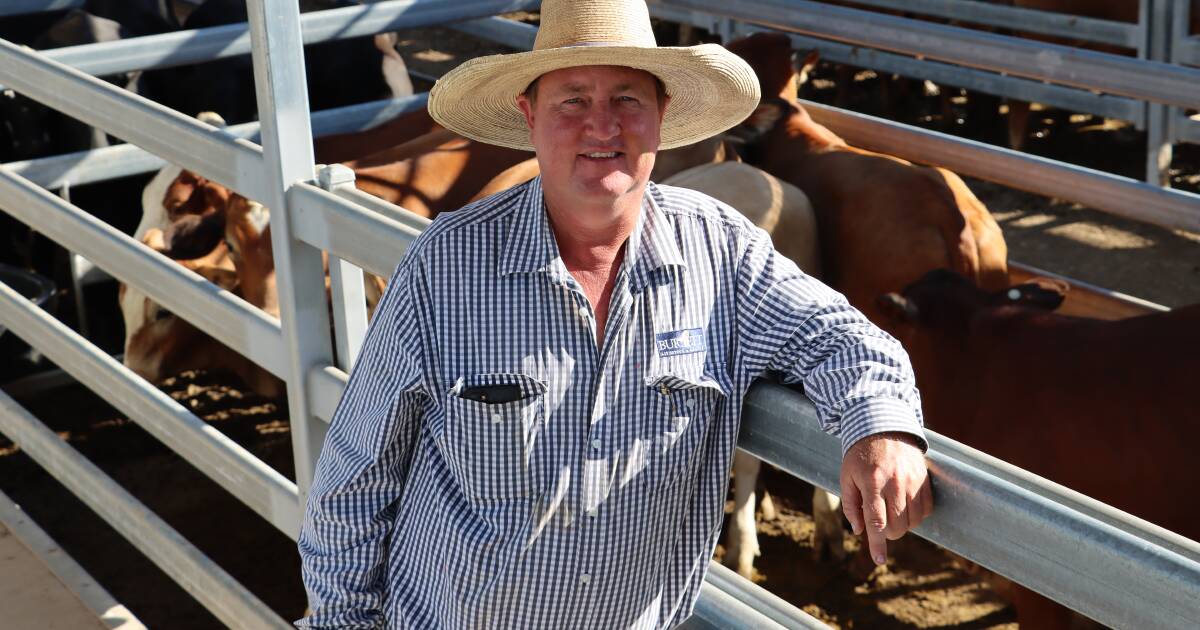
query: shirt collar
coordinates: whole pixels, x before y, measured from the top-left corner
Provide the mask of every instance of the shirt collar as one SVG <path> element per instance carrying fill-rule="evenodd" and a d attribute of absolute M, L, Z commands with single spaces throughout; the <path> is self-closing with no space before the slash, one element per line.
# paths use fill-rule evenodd
<path fill-rule="evenodd" d="M 522 192 L 500 261 L 499 272 L 501 276 L 517 273 L 545 272 L 555 274 L 565 273 L 558 246 L 551 229 L 544 202 L 540 176 L 530 182 Z M 631 289 L 636 291 L 647 284 L 652 273 L 659 268 L 673 266 L 687 268 L 674 237 L 671 223 L 661 209 L 661 194 L 653 184 L 648 184 L 638 221 L 627 242 L 624 267 L 631 270 Z"/>

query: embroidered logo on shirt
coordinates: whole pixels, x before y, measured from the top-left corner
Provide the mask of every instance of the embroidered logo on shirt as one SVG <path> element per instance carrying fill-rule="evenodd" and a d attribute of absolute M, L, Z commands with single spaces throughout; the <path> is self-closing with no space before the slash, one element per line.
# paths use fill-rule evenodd
<path fill-rule="evenodd" d="M 660 357 L 668 357 L 706 351 L 704 334 L 703 329 L 695 328 L 655 334 L 656 347 Z"/>

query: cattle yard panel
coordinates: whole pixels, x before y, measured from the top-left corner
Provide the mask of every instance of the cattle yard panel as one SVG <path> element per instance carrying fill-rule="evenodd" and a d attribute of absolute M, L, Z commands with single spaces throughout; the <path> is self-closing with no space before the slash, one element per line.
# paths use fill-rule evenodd
<path fill-rule="evenodd" d="M 292 627 L 182 536 L 94 465 L 62 440 L 9 396 L 0 390 L 0 429 L 82 501 L 100 515 L 124 537 L 190 593 L 219 619 L 231 628 L 288 628 Z M 0 284 L 0 300 L 24 302 L 24 298 Z"/>
<path fill-rule="evenodd" d="M 1172 63 L 1195 66 L 1200 66 L 1200 33 L 1189 33 L 1191 4 L 1183 0 L 1176 0 L 1174 4 L 1171 25 L 1171 37 L 1170 56 Z M 1174 110 L 1171 119 L 1171 135 L 1183 141 L 1200 144 L 1200 118 L 1194 119 L 1190 118 L 1186 110 Z M 1191 110 L 1200 109 L 1200 106 L 1194 105 Z"/>
<path fill-rule="evenodd" d="M 934 481 L 939 497 L 939 510 L 918 532 L 931 537 L 952 531 L 944 537 L 969 557 L 997 554 L 995 534 L 981 535 L 976 522 L 996 519 L 1020 527 L 1046 530 L 1041 535 L 1029 538 L 1026 545 L 1006 550 L 1009 559 L 992 563 L 1008 575 L 1081 608 L 1086 613 L 1121 624 L 1130 619 L 1142 625 L 1169 627 L 1182 619 L 1194 619 L 1198 585 L 1196 555 L 1187 556 L 1194 542 L 1172 540 L 1131 524 L 1137 538 L 1128 537 L 1129 528 L 1116 527 L 1109 522 L 1056 507 L 1053 498 L 1028 498 L 1026 486 L 1012 486 L 988 470 L 977 454 L 948 447 L 934 439 L 948 454 L 935 459 Z M 421 224 L 396 206 L 372 199 L 369 211 L 345 202 L 349 199 L 357 202 L 362 194 L 338 184 L 327 191 L 308 183 L 295 182 L 311 179 L 311 152 L 307 164 L 284 164 L 286 146 L 279 131 L 299 126 L 307 140 L 307 107 L 296 107 L 292 99 L 303 100 L 303 83 L 299 71 L 299 16 L 281 0 L 253 0 L 250 8 L 260 99 L 266 149 L 255 152 L 253 165 L 257 173 L 273 173 L 260 187 L 260 198 L 293 220 L 291 227 L 281 221 L 275 224 L 288 245 L 312 250 L 327 249 L 334 255 L 387 276 L 395 262 L 376 257 L 360 261 L 364 240 L 376 234 L 392 234 L 393 238 L 383 240 L 398 259 L 397 246 L 409 242 Z M 181 131 L 202 132 L 217 146 L 201 145 L 208 158 L 230 157 L 243 147 L 258 150 L 258 146 L 233 140 L 228 134 L 203 126 L 190 126 L 192 119 L 174 120 L 132 96 L 107 94 L 103 88 L 88 84 L 89 77 L 70 76 L 62 81 L 80 89 L 81 97 L 105 96 L 104 112 L 85 121 L 117 134 L 113 129 L 123 123 L 109 119 L 131 114 L 143 129 L 142 122 L 158 120 L 166 131 L 158 135 L 177 140 L 189 136 Z M 764 445 L 755 443 L 755 433 L 782 426 L 793 441 L 799 429 L 793 418 L 800 396 L 773 386 L 758 386 L 747 400 L 747 432 L 740 442 L 767 459 L 795 470 L 810 464 L 798 449 L 780 455 L 780 437 Z M 284 352 L 292 365 L 283 370 L 290 389 L 308 390 L 303 399 L 313 415 L 324 419 L 331 415 L 345 383 L 346 373 L 333 365 L 327 344 L 310 355 L 323 360 L 312 363 L 296 360 L 299 344 L 293 338 Z M 1109 567 L 1118 557 L 1122 570 L 1105 572 L 1124 576 L 1135 575 L 1144 578 L 1122 588 L 1141 596 L 1136 604 L 1121 612 L 1095 602 L 1097 592 L 1113 588 L 1111 579 L 1100 585 L 1080 579 L 1080 572 L 1072 573 L 1071 566 L 1087 566 L 1080 558 L 1097 558 L 1098 566 Z M 41 222 L 52 225 L 65 216 L 82 226 L 87 223 L 71 213 L 81 211 L 57 199 L 55 204 L 31 194 L 29 182 L 8 173 L 0 182 L 0 200 L 8 208 L 14 201 L 34 200 L 34 207 L 67 210 Z M 758 609 L 769 608 L 739 579 L 724 580 L 719 569 L 710 574 L 709 584 L 719 587 L 716 595 L 706 587 L 706 596 L 697 610 L 705 610 L 731 591 L 736 596 L 727 606 L 738 607 L 737 602 L 755 601 Z M 170 264 L 149 254 L 130 240 L 115 243 L 110 247 L 138 252 L 137 256 L 105 254 L 109 246 L 96 246 L 97 253 L 120 268 L 141 256 L 150 258 L 149 270 Z M 308 288 L 305 296 L 292 295 L 282 310 L 285 327 L 302 308 L 324 311 L 324 294 Z M 212 173 L 219 167 L 194 157 L 194 150 L 187 153 L 172 144 L 150 137 L 152 148 L 161 148 L 164 155 L 188 167 L 190 162 L 202 162 Z M 47 64 L 43 69 L 12 51 L 0 50 L 0 58 L 17 58 L 36 80 L 62 74 L 62 68 Z M 13 298 L 0 311 L 6 323 L 32 307 L 19 303 Z M 110 521 L 119 521 L 143 506 L 132 504 L 103 515 Z M 1073 548 L 1073 555 L 1060 566 L 1048 566 L 1038 558 L 1055 557 L 1064 549 Z M 769 622 L 750 609 L 732 621 L 745 625 Z M 206 587 L 180 580 L 210 608 L 214 605 L 208 595 L 218 590 L 197 592 Z M 161 285 L 174 290 L 196 279 L 184 275 L 185 280 L 167 278 Z M 824 476 L 836 470 L 836 461 L 814 458 Z M 166 542 L 156 542 L 148 554 L 159 563 Z M 287 259 L 277 259 L 277 265 L 285 274 L 295 271 Z M 0 79 L 9 84 L 11 79 L 4 64 L 0 66 Z M 14 433 L 37 423 L 31 418 L 19 427 L 5 430 Z M 49 336 L 72 339 L 65 330 Z M 282 76 L 282 86 L 264 87 Z M 118 277 L 136 275 L 133 270 L 117 272 Z M 427 1 L 420 4 L 447 6 L 451 3 Z M 71 240 L 64 234 L 50 234 L 58 240 Z M 274 106 L 280 105 L 288 111 L 281 116 Z M 277 34 L 278 21 L 289 25 Z M 118 366 L 108 366 L 108 371 L 121 374 Z M 37 100 L 54 100 L 43 92 Z M 291 508 L 298 511 L 302 503 L 291 502 Z M 213 177 L 238 189 L 234 182 Z M 386 210 L 383 216 L 371 213 L 376 209 Z M 805 430 L 817 431 L 815 422 Z M 282 339 L 276 326 L 274 339 Z M 137 130 L 120 129 L 136 136 Z M 778 395 L 789 395 L 793 399 L 779 399 Z M 6 419 L 19 413 L 3 413 Z M 62 108 L 74 116 L 69 105 Z M 241 191 L 248 193 L 253 189 L 244 186 Z M 1041 511 L 1027 509 L 1031 503 Z M 1060 527 L 1064 518 L 1070 527 Z M 268 169 L 263 162 L 274 163 Z M 802 612 L 794 619 L 804 619 Z M 767 419 L 757 418 L 765 412 Z M 181 579 L 177 571 L 171 576 Z M 121 530 L 131 537 L 136 534 Z"/>
<path fill-rule="evenodd" d="M 2 164 L 3 168 L 45 188 L 53 189 L 69 185 L 81 185 L 155 171 L 167 164 L 166 160 L 134 144 L 121 144 L 111 146 L 40 158 Z M 382 100 L 314 112 L 311 121 L 314 137 L 360 131 L 385 121 L 426 106 L 428 92 L 406 97 Z M 249 122 L 221 128 L 224 135 L 257 142 L 260 126 L 258 122 Z"/>
<path fill-rule="evenodd" d="M 6 0 L 0 7 L 0 17 L 4 17 L 38 13 L 61 10 L 66 10 L 82 8 L 87 0 Z"/>
<path fill-rule="evenodd" d="M 1104 624 L 1122 628 L 1193 628 L 1200 615 L 1200 543 L 1182 538 L 927 430 L 930 443 L 929 457 L 938 507 L 915 533 L 1017 581 Z M 839 487 L 840 443 L 820 430 L 814 406 L 798 392 L 776 385 L 759 383 L 747 395 L 740 446 L 751 453 L 821 487 L 836 491 Z"/>
<path fill-rule="evenodd" d="M 664 4 L 709 12 L 717 15 L 788 31 L 817 35 L 852 44 L 869 46 L 973 67 L 1166 104 L 1187 107 L 1200 103 L 1200 70 L 967 29 L 801 0 L 664 0 Z"/>
<path fill-rule="evenodd" d="M 827 39 L 792 37 L 798 45 L 819 49 L 825 59 L 956 86 L 976 91 L 1129 121 L 1148 133 L 1145 181 L 1154 185 L 1169 185 L 1167 175 L 1174 142 L 1200 142 L 1200 124 L 1189 120 L 1179 107 L 1166 108 L 1136 100 L 985 71 L 966 66 L 946 64 L 924 58 L 892 54 L 868 47 L 840 45 Z M 1139 58 L 1180 63 L 1172 51 L 1181 46 L 1187 49 L 1191 43 L 1169 35 L 1174 28 L 1187 29 L 1188 0 L 1140 0 L 1138 23 L 1127 23 L 978 2 L 974 0 L 916 0 L 910 3 L 891 0 L 865 0 L 857 4 L 953 19 L 957 21 L 1003 27 L 1101 44 L 1122 46 L 1137 51 Z M 730 35 L 750 33 L 743 23 L 709 25 L 713 18 L 694 12 L 666 6 L 663 1 L 652 0 L 651 11 L 665 19 L 687 23 Z"/>

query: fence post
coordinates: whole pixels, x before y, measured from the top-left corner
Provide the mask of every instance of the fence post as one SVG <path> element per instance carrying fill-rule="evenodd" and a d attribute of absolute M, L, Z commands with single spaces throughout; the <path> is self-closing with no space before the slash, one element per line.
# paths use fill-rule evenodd
<path fill-rule="evenodd" d="M 1146 122 L 1147 146 L 1145 182 L 1154 186 L 1169 187 L 1169 169 L 1173 156 L 1173 151 L 1170 119 L 1179 114 L 1178 108 L 1156 103 L 1146 102 Z M 1139 15 L 1144 25 L 1143 32 L 1145 38 L 1138 57 L 1167 63 L 1170 59 L 1171 37 L 1172 0 L 1141 0 Z"/>
<path fill-rule="evenodd" d="M 298 4 L 293 0 L 247 0 L 247 5 L 266 176 L 269 180 L 266 198 L 259 200 L 271 209 L 271 226 L 282 331 L 287 360 L 287 391 L 296 477 L 301 510 L 305 504 L 327 425 L 312 413 L 305 379 L 311 367 L 332 363 L 329 321 L 325 296 L 322 251 L 292 238 L 286 192 L 294 183 L 313 179 L 314 163 Z"/>
<path fill-rule="evenodd" d="M 352 369 L 354 361 L 358 355 L 365 337 L 367 325 L 367 313 L 363 272 L 360 267 L 330 254 L 329 260 L 331 301 L 334 323 L 334 337 L 339 367 L 348 372 Z M 317 176 L 318 184 L 327 191 L 333 192 L 336 188 L 344 186 L 354 187 L 355 173 L 349 168 L 341 164 L 320 167 Z"/>

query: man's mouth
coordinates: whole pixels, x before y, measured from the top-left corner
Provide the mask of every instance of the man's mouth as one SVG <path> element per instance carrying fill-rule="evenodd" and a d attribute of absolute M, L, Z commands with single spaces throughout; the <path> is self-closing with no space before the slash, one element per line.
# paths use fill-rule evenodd
<path fill-rule="evenodd" d="M 591 152 L 579 154 L 583 157 L 590 160 L 604 160 L 613 159 L 623 155 L 621 152 L 611 151 L 613 152 Z"/>

